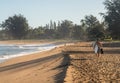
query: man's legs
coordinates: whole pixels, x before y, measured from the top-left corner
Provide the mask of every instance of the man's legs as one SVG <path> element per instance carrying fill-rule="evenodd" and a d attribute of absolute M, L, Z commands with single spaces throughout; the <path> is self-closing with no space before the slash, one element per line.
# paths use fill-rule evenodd
<path fill-rule="evenodd" d="M 97 55 L 99 58 L 100 52 L 100 48 L 98 47 Z"/>

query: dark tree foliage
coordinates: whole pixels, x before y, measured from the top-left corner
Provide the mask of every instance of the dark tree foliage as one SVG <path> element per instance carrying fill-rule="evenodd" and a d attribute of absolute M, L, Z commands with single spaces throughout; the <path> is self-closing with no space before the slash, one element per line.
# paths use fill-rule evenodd
<path fill-rule="evenodd" d="M 95 16 L 91 15 L 87 16 L 85 16 L 85 20 L 84 21 L 87 27 L 90 28 L 94 28 L 94 26 L 96 26 L 99 22 Z"/>
<path fill-rule="evenodd" d="M 78 40 L 84 39 L 85 34 L 83 28 L 79 25 L 75 25 L 73 29 L 72 36 L 73 39 L 80 39 Z"/>
<path fill-rule="evenodd" d="M 62 22 L 58 27 L 58 31 L 57 32 L 59 37 L 62 38 L 68 38 L 70 36 L 70 32 L 73 26 L 72 21 L 64 20 L 66 21 L 62 21 Z"/>
<path fill-rule="evenodd" d="M 104 38 L 104 25 L 97 20 L 97 18 L 92 15 L 88 15 L 90 16 L 85 16 L 85 19 L 82 19 L 81 23 L 82 21 L 82 27 L 85 28 L 86 34 L 87 32 L 88 39 L 91 39 L 89 40 L 99 38 Z"/>
<path fill-rule="evenodd" d="M 4 20 L 6 21 L 2 23 L 2 26 L 9 34 L 10 35 L 16 39 L 20 39 L 24 38 L 27 34 L 29 28 L 28 25 L 26 18 L 21 15 L 15 15 L 11 17 L 10 17 L 6 20 Z"/>
<path fill-rule="evenodd" d="M 94 39 L 99 38 L 104 39 L 105 35 L 105 32 L 102 24 L 98 24 L 100 25 L 96 25 L 94 28 L 90 29 L 89 33 L 88 33 L 90 38 L 92 39 L 96 38 Z"/>
<path fill-rule="evenodd" d="M 111 36 L 115 39 L 120 39 L 120 0 L 106 0 L 104 3 L 105 7 L 107 11 L 104 15 L 105 19 L 105 20 L 108 24 L 108 29 L 111 34 Z"/>

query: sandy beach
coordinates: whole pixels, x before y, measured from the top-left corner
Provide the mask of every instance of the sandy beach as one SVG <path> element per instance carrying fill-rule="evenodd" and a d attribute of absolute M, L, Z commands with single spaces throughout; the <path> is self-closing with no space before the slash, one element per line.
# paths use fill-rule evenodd
<path fill-rule="evenodd" d="M 113 43 L 106 43 L 104 46 L 104 54 L 103 54 L 99 57 L 95 56 L 95 55 L 91 46 L 91 42 L 78 42 L 71 45 L 67 45 L 55 48 L 51 50 L 33 54 L 26 56 L 19 57 L 11 59 L 5 62 L 0 64 L 0 83 L 44 83 L 119 83 L 120 81 L 120 43 L 116 45 L 115 43 L 113 46 Z"/>
<path fill-rule="evenodd" d="M 65 75 L 64 76 L 65 72 L 64 74 L 65 69 L 61 69 L 63 68 L 59 67 L 67 63 L 65 60 L 66 60 L 61 54 L 60 50 L 56 49 L 57 50 L 51 50 L 46 52 L 38 53 L 27 56 L 20 57 L 9 60 L 4 63 L 1 63 L 0 66 L 0 74 L 1 78 L 0 79 L 0 83 L 13 83 L 14 80 L 14 83 L 22 83 L 20 82 L 25 83 L 53 83 L 58 82 L 56 81 L 62 82 Z M 58 77 L 61 76 L 62 73 L 62 77 L 60 78 L 58 78 Z"/>
<path fill-rule="evenodd" d="M 1 78 L 0 79 L 0 83 L 22 83 L 20 82 L 25 83 L 48 83 L 63 82 L 65 75 L 65 67 L 64 69 L 59 66 L 61 66 L 66 64 L 68 60 L 66 58 L 68 57 L 64 57 L 62 54 L 61 49 L 63 48 L 58 48 L 56 49 L 57 48 L 47 51 L 42 52 L 29 55 L 24 56 L 11 59 L 5 62 L 0 64 L 0 74 Z M 13 41 L 11 42 L 14 44 L 25 44 L 23 43 L 17 43 Z M 10 43 L 4 42 L 5 43 L 9 44 Z M 61 77 L 60 79 L 58 78 Z"/>
<path fill-rule="evenodd" d="M 115 43 L 115 42 L 104 43 L 103 46 L 104 46 L 103 50 L 104 48 L 104 54 L 101 54 L 100 57 L 95 56 L 95 54 L 93 52 L 91 47 L 90 46 L 90 42 L 86 43 L 80 43 L 73 45 L 75 46 L 70 46 L 65 49 L 70 52 L 70 64 L 67 70 L 68 73 L 65 75 L 67 75 L 65 79 L 67 81 L 64 83 L 120 83 L 120 42 Z"/>

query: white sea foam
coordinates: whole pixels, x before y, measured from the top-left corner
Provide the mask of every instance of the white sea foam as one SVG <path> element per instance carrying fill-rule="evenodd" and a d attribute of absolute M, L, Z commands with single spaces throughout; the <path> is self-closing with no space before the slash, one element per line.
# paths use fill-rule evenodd
<path fill-rule="evenodd" d="M 33 44 L 29 45 L 0 45 L 1 48 L 0 49 L 3 50 L 2 48 L 4 48 L 5 50 L 4 51 L 6 52 L 1 55 L 0 56 L 0 62 L 3 62 L 9 59 L 21 56 L 23 56 L 35 53 L 40 52 L 46 51 L 52 49 L 59 46 L 52 44 L 38 44 L 40 45 L 36 44 Z M 5 49 L 6 48 L 10 48 L 10 51 L 13 51 L 13 54 L 9 54 L 8 50 Z M 15 50 L 16 52 L 16 48 L 18 50 L 22 50 L 22 51 L 14 53 Z"/>

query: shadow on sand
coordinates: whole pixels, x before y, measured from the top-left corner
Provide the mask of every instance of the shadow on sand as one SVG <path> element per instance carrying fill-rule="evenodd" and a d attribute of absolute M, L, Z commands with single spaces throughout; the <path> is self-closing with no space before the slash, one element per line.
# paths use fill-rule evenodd
<path fill-rule="evenodd" d="M 120 47 L 120 42 L 111 42 L 107 43 L 104 43 L 103 46 L 106 47 Z"/>
<path fill-rule="evenodd" d="M 68 54 L 63 54 L 64 58 L 61 64 L 62 65 L 60 65 L 55 68 L 53 68 L 53 70 L 56 69 L 61 69 L 62 71 L 56 75 L 55 76 L 55 83 L 64 83 L 64 77 L 65 79 L 67 69 L 70 63 L 70 58 Z"/>
<path fill-rule="evenodd" d="M 54 76 L 55 82 L 56 83 L 63 83 L 64 81 L 64 80 L 66 73 L 67 69 L 69 65 L 70 60 L 69 55 L 67 55 L 60 53 L 61 54 L 57 54 L 50 56 L 46 57 L 37 59 L 24 62 L 22 62 L 14 64 L 1 67 L 0 68 L 0 72 L 4 72 L 9 70 L 13 70 L 14 72 L 14 69 L 18 69 L 16 68 L 20 69 L 20 71 L 28 68 L 35 67 L 38 65 L 40 65 L 46 62 L 47 61 L 55 60 L 56 58 L 60 59 L 59 58 L 63 57 L 63 60 L 61 64 L 53 69 L 51 70 L 56 70 L 57 68 L 57 70 L 61 69 L 61 72 L 57 74 Z"/>
<path fill-rule="evenodd" d="M 120 49 L 113 49 L 109 50 L 105 50 L 104 53 L 105 54 L 120 54 Z"/>
<path fill-rule="evenodd" d="M 44 63 L 44 62 L 52 60 L 56 58 L 61 57 L 60 54 L 55 54 L 57 55 L 47 56 L 49 57 L 39 58 L 37 59 L 24 62 L 22 62 L 14 64 L 1 67 L 0 68 L 0 72 L 1 72 L 14 69 L 19 68 L 20 68 L 24 67 L 25 68 L 23 69 L 36 66 Z M 27 66 L 25 67 L 23 66 Z"/>

